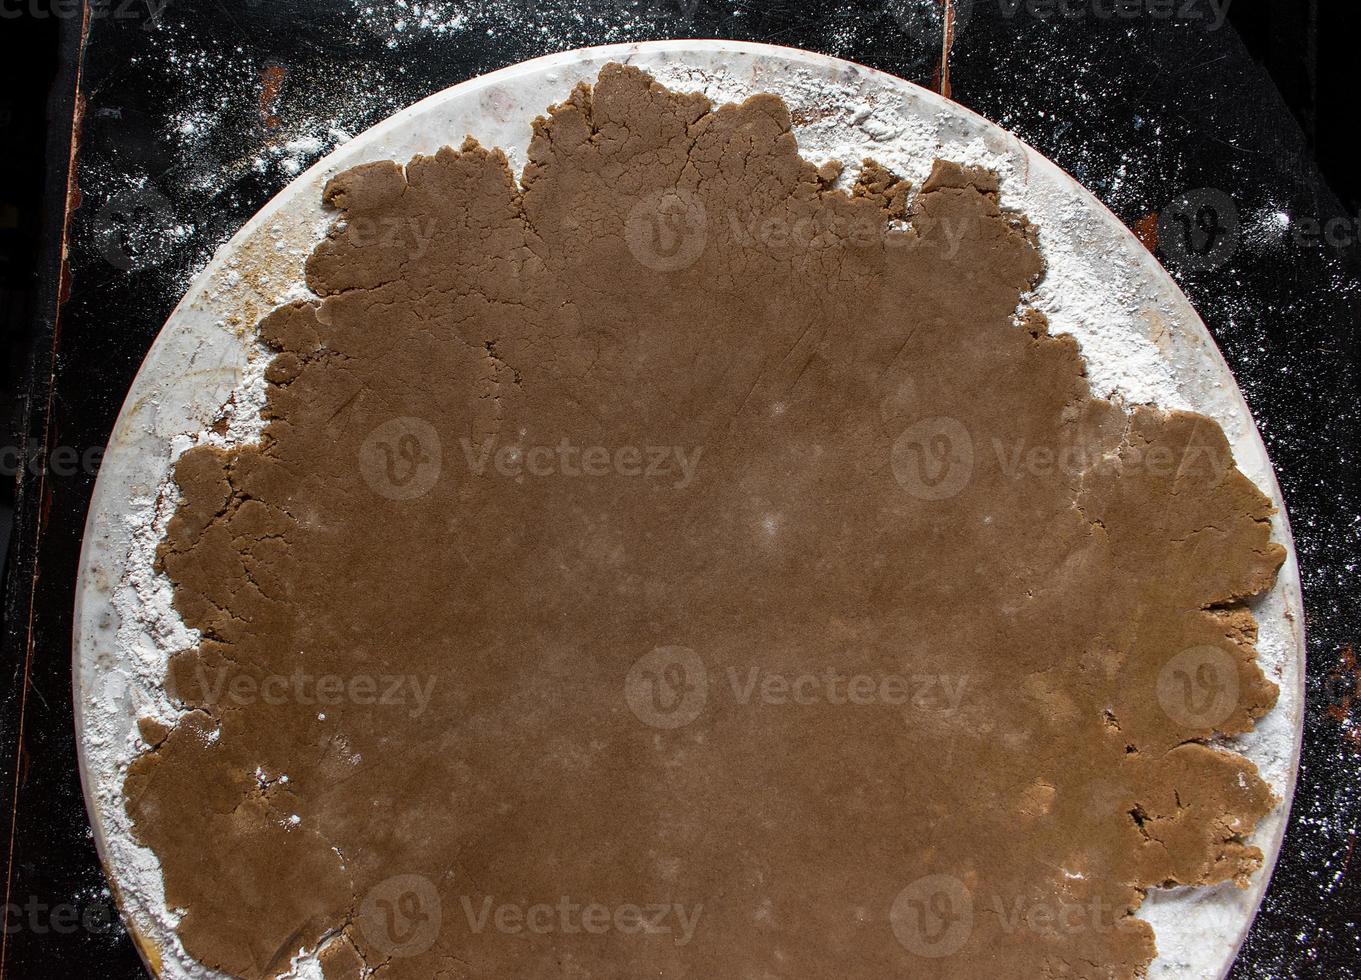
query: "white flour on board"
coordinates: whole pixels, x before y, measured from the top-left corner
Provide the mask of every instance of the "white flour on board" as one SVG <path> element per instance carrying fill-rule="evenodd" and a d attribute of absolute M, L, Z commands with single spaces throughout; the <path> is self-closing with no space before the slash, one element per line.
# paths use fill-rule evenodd
<path fill-rule="evenodd" d="M 1147 335 L 1150 313 L 1175 318 L 1171 310 L 1151 310 L 1144 269 L 1123 263 L 1095 246 L 1101 220 L 1084 198 L 1035 189 L 1018 194 L 1021 153 L 991 150 L 981 139 L 952 138 L 950 118 L 924 119 L 891 90 L 866 92 L 860 80 L 832 83 L 808 70 L 787 65 L 752 79 L 722 71 L 648 62 L 645 67 L 664 85 L 678 91 L 703 91 L 717 105 L 764 91 L 782 96 L 793 112 L 800 152 L 814 164 L 836 159 L 847 166 L 841 181 L 850 184 L 863 158 L 872 158 L 920 188 L 937 158 L 988 167 L 1001 177 L 1002 206 L 1024 212 L 1037 227 L 1047 273 L 1038 288 L 1022 301 L 1049 317 L 1052 332 L 1071 334 L 1079 341 L 1094 394 L 1124 403 L 1194 410 L 1200 407 L 1195 379 L 1178 378 L 1167 357 Z M 130 711 L 171 724 L 179 713 L 162 688 L 168 656 L 199 642 L 173 609 L 171 584 L 154 567 L 156 549 L 179 497 L 171 482 L 153 499 L 131 500 L 126 519 L 132 542 L 125 576 L 113 599 L 120 618 L 116 656 L 128 673 L 111 673 L 86 704 L 83 720 L 91 769 L 118 777 L 99 779 L 95 785 L 106 820 L 107 840 L 125 908 L 165 956 L 164 976 L 173 980 L 219 976 L 188 958 L 173 931 L 180 915 L 165 906 L 160 866 L 151 852 L 134 844 L 121 797 L 122 774 L 142 749 L 137 737 L 122 737 Z M 1150 976 L 1211 976 L 1224 953 L 1177 928 L 1184 903 L 1224 903 L 1225 917 L 1242 916 L 1228 890 L 1184 888 L 1169 896 L 1152 893 L 1143 913 L 1158 931 L 1160 953 Z M 227 432 L 180 435 L 171 446 L 171 459 L 198 443 L 239 444 L 256 440 L 265 426 L 259 414 L 265 399 L 268 352 L 256 344 L 248 368 L 227 409 Z M 1250 757 L 1279 796 L 1288 784 L 1292 738 L 1290 721 L 1277 712 L 1230 746 Z M 1281 595 L 1274 593 L 1259 602 L 1261 664 L 1271 679 L 1288 682 L 1290 643 Z M 293 174 L 325 144 L 317 137 L 304 137 L 286 144 L 276 156 L 283 172 Z M 299 949 L 288 975 L 297 979 L 321 977 L 315 952 Z M 276 303 L 309 295 L 300 281 L 274 286 Z M 549 78 L 565 95 L 578 78 L 565 68 Z M 524 145 L 504 148 L 518 168 Z M 229 291 L 235 285 L 230 272 L 213 287 Z M 332 129 L 330 142 L 346 141 L 349 135 Z M 289 245 L 280 233 L 278 247 L 306 248 Z M 525 140 L 532 112 L 525 117 Z M 1265 475 L 1249 472 L 1260 483 Z"/>

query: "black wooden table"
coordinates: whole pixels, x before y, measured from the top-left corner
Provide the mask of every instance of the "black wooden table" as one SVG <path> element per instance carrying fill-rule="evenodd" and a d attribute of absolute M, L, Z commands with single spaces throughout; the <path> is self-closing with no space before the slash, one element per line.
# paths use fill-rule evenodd
<path fill-rule="evenodd" d="M 1305 757 L 1286 841 L 1266 902 L 1236 967 L 1235 977 L 1361 977 L 1361 857 L 1353 858 L 1361 799 L 1361 678 L 1350 651 L 1361 613 L 1357 582 L 1357 358 L 1361 217 L 1344 209 L 1316 172 L 1299 127 L 1273 84 L 1223 18 L 1225 0 L 955 0 L 954 45 L 945 45 L 940 0 L 807 1 L 761 4 L 753 0 L 499 0 L 402 6 L 383 0 L 103 0 L 63 25 L 70 92 L 53 103 L 67 115 L 73 160 L 64 263 L 55 247 L 48 251 L 25 428 L 0 462 L 16 480 L 17 502 L 4 619 L 4 701 L 0 703 L 1 799 L 12 814 L 1 971 L 7 976 L 136 977 L 144 970 L 113 910 L 95 854 L 77 771 L 70 688 L 71 609 L 83 523 L 101 450 L 140 361 L 192 276 L 227 238 L 296 173 L 332 146 L 426 95 L 478 74 L 553 51 L 618 41 L 711 36 L 792 45 L 855 60 L 939 90 L 1017 133 L 1082 181 L 1162 256 L 1212 330 L 1258 421 L 1288 500 L 1304 581 L 1310 656 Z M 63 175 L 61 126 L 57 126 L 49 168 Z"/>

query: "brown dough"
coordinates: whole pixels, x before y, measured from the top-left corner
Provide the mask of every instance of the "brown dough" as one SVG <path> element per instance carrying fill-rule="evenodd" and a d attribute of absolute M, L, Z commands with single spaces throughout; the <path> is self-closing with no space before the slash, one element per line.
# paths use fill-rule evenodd
<path fill-rule="evenodd" d="M 871 166 L 851 195 L 797 155 L 788 109 L 772 96 L 714 110 L 702 96 L 671 94 L 634 69 L 611 66 L 537 123 L 521 192 L 500 152 L 476 145 L 338 174 L 325 193 L 344 219 L 310 257 L 307 280 L 322 301 L 281 307 L 259 325 L 275 356 L 263 445 L 189 451 L 175 470 L 183 498 L 160 552 L 179 610 L 205 641 L 173 658 L 167 686 L 191 711 L 132 766 L 125 787 L 137 834 L 159 857 L 185 949 L 208 966 L 244 977 L 275 976 L 300 949 L 321 945 L 327 978 L 379 977 L 782 978 L 1138 976 L 1156 952 L 1150 927 L 1131 916 L 1150 885 L 1245 880 L 1262 860 L 1243 840 L 1273 801 L 1251 762 L 1206 745 L 1213 734 L 1246 732 L 1277 696 L 1255 663 L 1255 622 L 1240 602 L 1270 586 L 1284 553 L 1269 541 L 1270 502 L 1233 466 L 1225 436 L 1209 419 L 1093 400 L 1076 343 L 1013 311 L 1043 270 L 1031 227 L 999 209 L 995 176 L 942 163 L 915 197 L 888 171 Z"/>

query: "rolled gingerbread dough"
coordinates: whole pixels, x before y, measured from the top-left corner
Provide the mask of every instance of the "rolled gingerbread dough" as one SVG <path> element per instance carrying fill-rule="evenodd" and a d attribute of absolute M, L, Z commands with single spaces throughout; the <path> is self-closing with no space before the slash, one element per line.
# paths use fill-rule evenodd
<path fill-rule="evenodd" d="M 518 183 L 501 152 L 476 145 L 340 173 L 325 190 L 339 221 L 307 263 L 314 300 L 280 307 L 259 324 L 273 351 L 265 435 L 257 446 L 192 448 L 175 467 L 180 503 L 159 554 L 181 616 L 204 640 L 172 658 L 167 687 L 186 710 L 174 728 L 143 724 L 147 747 L 124 784 L 137 835 L 159 858 L 185 950 L 206 966 L 239 977 L 277 977 L 301 950 L 319 950 L 326 977 L 640 977 L 1138 976 L 1156 953 L 1152 928 L 1132 915 L 1150 886 L 1245 881 L 1262 859 L 1243 839 L 1274 802 L 1251 762 L 1211 745 L 1215 735 L 1247 732 L 1277 696 L 1255 663 L 1255 623 L 1242 601 L 1269 588 L 1285 554 L 1269 540 L 1270 502 L 1235 468 L 1223 433 L 1210 419 L 1093 399 L 1076 343 L 1018 304 L 1044 273 L 1032 226 L 1000 208 L 995 176 L 943 161 L 919 189 L 870 164 L 850 193 L 798 155 L 786 106 L 770 95 L 719 108 L 614 64 L 536 123 L 529 164 Z"/>

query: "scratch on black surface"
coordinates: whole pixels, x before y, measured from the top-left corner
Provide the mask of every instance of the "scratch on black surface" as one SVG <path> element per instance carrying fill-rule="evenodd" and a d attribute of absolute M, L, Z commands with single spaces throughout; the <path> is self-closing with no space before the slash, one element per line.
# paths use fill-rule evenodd
<path fill-rule="evenodd" d="M 76 171 L 83 117 L 83 103 L 80 96 L 83 56 L 89 38 L 91 9 L 85 4 L 77 40 L 73 79 L 73 106 L 67 155 L 66 182 L 58 256 L 57 294 L 52 323 L 49 369 L 42 413 L 42 439 L 37 451 L 41 462 L 34 495 L 40 501 L 33 528 L 32 565 L 27 568 L 29 589 L 27 616 L 23 628 L 23 661 L 19 691 L 19 704 L 13 750 L 14 772 L 10 803 L 10 820 L 6 851 L 4 886 L 4 909 L 12 908 L 14 877 L 21 790 L 25 783 L 30 761 L 26 749 L 25 737 L 30 691 L 43 700 L 32 682 L 32 670 L 36 644 L 36 601 L 39 582 L 38 553 L 49 510 L 51 491 L 47 483 L 53 411 L 55 400 L 61 310 L 70 293 L 70 274 L 68 262 L 72 215 L 80 200 Z M 7 916 L 5 929 L 0 934 L 0 977 L 6 976 L 11 930 Z M 32 403 L 25 407 L 25 431 L 29 431 Z M 25 491 L 21 480 L 19 510 Z"/>
<path fill-rule="evenodd" d="M 955 38 L 955 0 L 937 0 L 944 4 L 944 14 L 942 20 L 942 50 L 939 77 L 939 88 L 940 94 L 947 98 L 951 98 L 950 70 L 950 58 Z"/>

